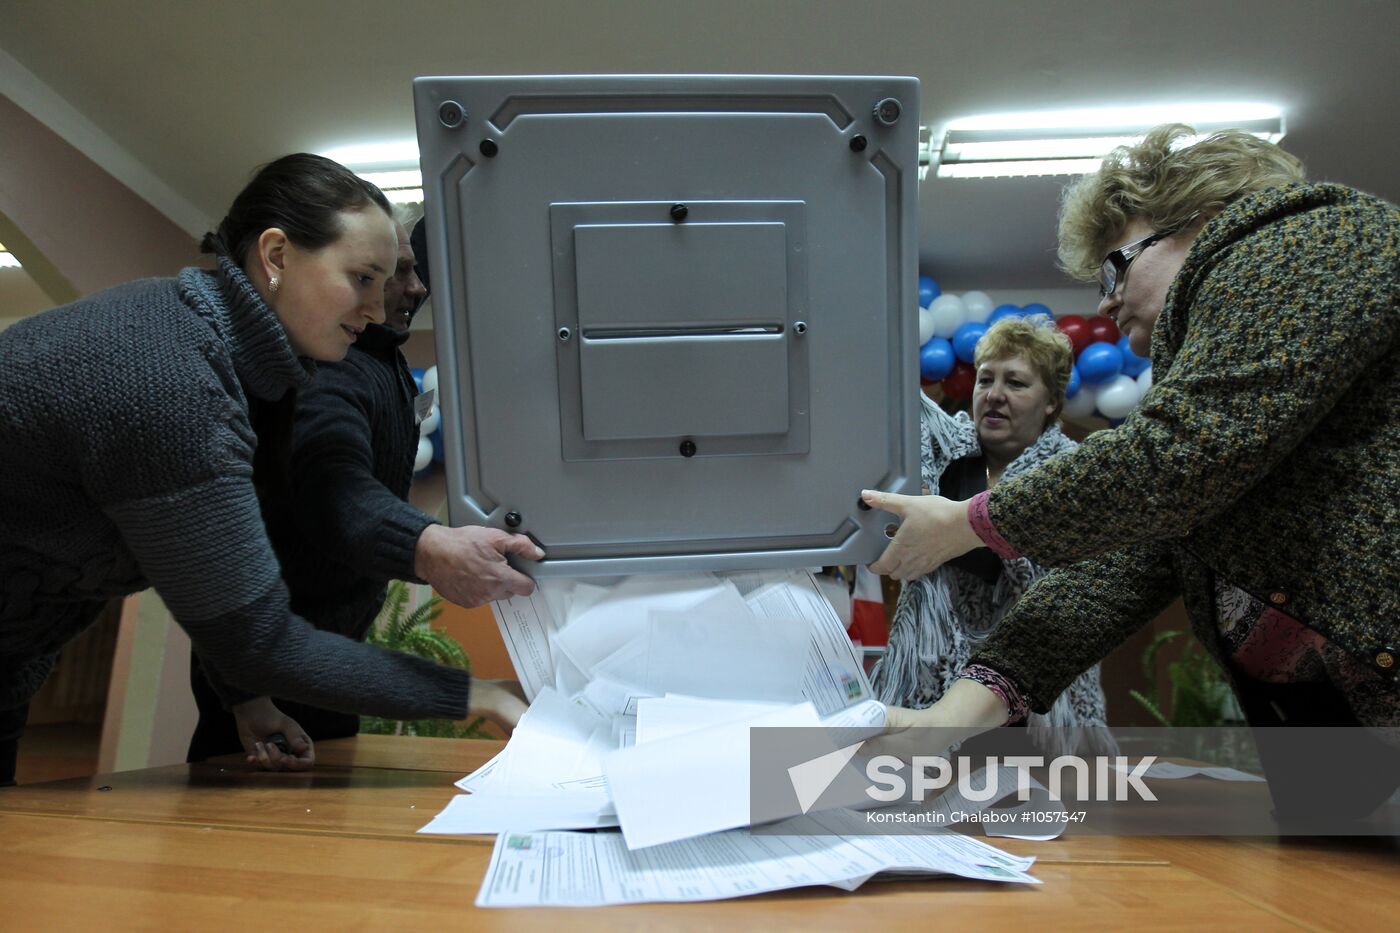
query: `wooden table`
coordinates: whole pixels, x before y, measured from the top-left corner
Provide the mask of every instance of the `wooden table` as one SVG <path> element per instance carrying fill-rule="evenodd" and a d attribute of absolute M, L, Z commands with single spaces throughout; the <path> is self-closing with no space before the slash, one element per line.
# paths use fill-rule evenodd
<path fill-rule="evenodd" d="M 1104 929 L 1221 926 L 1252 929 L 1400 928 L 1400 844 L 1395 839 L 1305 840 L 1075 836 L 1051 842 L 997 841 L 1008 850 L 1039 858 L 1032 870 L 1043 886 L 994 885 L 950 879 L 868 884 L 855 894 L 815 888 L 720 902 L 561 910 L 477 910 L 473 905 L 491 851 L 492 838 L 414 835 L 457 791 L 451 784 L 499 750 L 501 743 L 372 736 L 321 743 L 314 773 L 266 774 L 229 759 L 0 790 L 0 929 L 328 929 L 332 928 L 519 929 L 791 928 L 885 930 L 969 925 L 982 928 Z"/>

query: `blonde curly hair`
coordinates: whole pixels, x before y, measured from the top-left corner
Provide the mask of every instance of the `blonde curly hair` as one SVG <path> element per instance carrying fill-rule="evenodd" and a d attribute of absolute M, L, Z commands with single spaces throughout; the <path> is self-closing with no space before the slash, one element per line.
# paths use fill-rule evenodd
<path fill-rule="evenodd" d="M 1039 376 L 1048 389 L 1055 409 L 1046 421 L 1047 425 L 1057 418 L 1064 404 L 1073 361 L 1072 345 L 1068 337 L 1056 329 L 1052 321 L 1043 315 L 1030 318 L 1004 318 L 990 327 L 977 343 L 974 353 L 974 366 L 979 367 L 987 361 L 1000 361 L 1019 356 L 1026 360 Z"/>
<path fill-rule="evenodd" d="M 1221 130 L 1192 145 L 1181 147 L 1179 140 L 1196 136 L 1195 130 L 1185 124 L 1166 124 L 1153 128 L 1138 145 L 1118 147 L 1106 157 L 1100 170 L 1067 186 L 1062 196 L 1058 233 L 1059 265 L 1073 277 L 1088 282 L 1095 281 L 1104 255 L 1119 241 L 1132 218 L 1142 218 L 1155 230 L 1169 230 L 1183 226 L 1198 212 L 1218 210 L 1240 197 L 1270 187 L 1301 181 L 1306 177 L 1302 163 L 1278 146 L 1240 130 Z"/>

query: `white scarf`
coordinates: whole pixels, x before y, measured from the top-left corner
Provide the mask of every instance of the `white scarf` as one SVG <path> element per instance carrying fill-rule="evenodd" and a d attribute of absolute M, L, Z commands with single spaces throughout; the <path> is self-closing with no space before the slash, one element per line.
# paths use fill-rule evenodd
<path fill-rule="evenodd" d="M 886 704 L 925 709 L 943 695 L 974 653 L 1036 579 L 1047 571 L 1025 558 L 1002 559 L 1003 571 L 994 584 L 948 564 L 903 585 L 893 619 L 886 651 L 871 674 L 876 696 Z M 1052 756 L 1081 752 L 1089 754 L 1117 754 L 1116 744 L 1106 728 L 1105 705 L 1097 665 L 1079 676 L 1044 715 L 1031 713 L 1028 724 L 1031 741 Z M 954 460 L 981 454 L 976 429 L 965 412 L 952 417 L 924 396 L 921 423 L 922 478 L 925 486 L 936 493 L 942 474 Z M 1003 479 L 1011 479 L 1078 445 L 1052 424 L 1004 470 Z"/>

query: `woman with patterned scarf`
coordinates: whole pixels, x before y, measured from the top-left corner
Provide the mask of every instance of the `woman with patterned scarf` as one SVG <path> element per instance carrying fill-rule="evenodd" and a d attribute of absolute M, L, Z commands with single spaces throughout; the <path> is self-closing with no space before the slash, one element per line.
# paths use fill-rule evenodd
<path fill-rule="evenodd" d="M 1024 473 L 1077 446 L 1057 426 L 1073 362 L 1070 341 L 1048 324 L 1010 318 L 996 323 L 978 343 L 974 360 L 977 370 L 970 420 L 965 412 L 952 417 L 925 397 L 921 419 L 921 455 L 924 486 L 949 499 L 965 499 Z M 1026 557 L 1003 558 L 981 547 L 903 585 L 893 620 L 886 652 L 872 674 L 877 696 L 888 705 L 922 709 L 937 701 L 966 668 L 969 658 L 1044 570 Z M 1025 720 L 1032 744 L 1054 757 L 1080 750 L 1088 754 L 1111 754 L 1117 750 L 1105 726 L 1104 699 L 1097 665 L 1081 673 L 1045 714 L 1033 713 Z"/>

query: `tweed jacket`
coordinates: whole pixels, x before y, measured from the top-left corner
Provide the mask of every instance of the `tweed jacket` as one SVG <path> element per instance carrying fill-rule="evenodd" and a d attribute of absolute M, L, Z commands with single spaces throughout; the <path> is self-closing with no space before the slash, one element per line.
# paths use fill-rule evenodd
<path fill-rule="evenodd" d="M 1062 568 L 1038 581 L 973 660 L 1009 676 L 1032 708 L 1044 712 L 1071 680 L 1182 595 L 1195 633 L 1228 672 L 1215 627 L 1214 580 L 1230 583 L 1308 625 L 1395 685 L 1400 661 L 1400 374 L 1397 266 L 1400 262 L 1400 214 L 1394 205 L 1343 186 L 1296 183 L 1241 198 L 1203 226 L 1169 291 L 1151 339 L 1154 384 L 1122 426 L 1091 435 L 1078 450 L 992 490 L 986 504 L 997 533 L 1028 558 Z"/>

